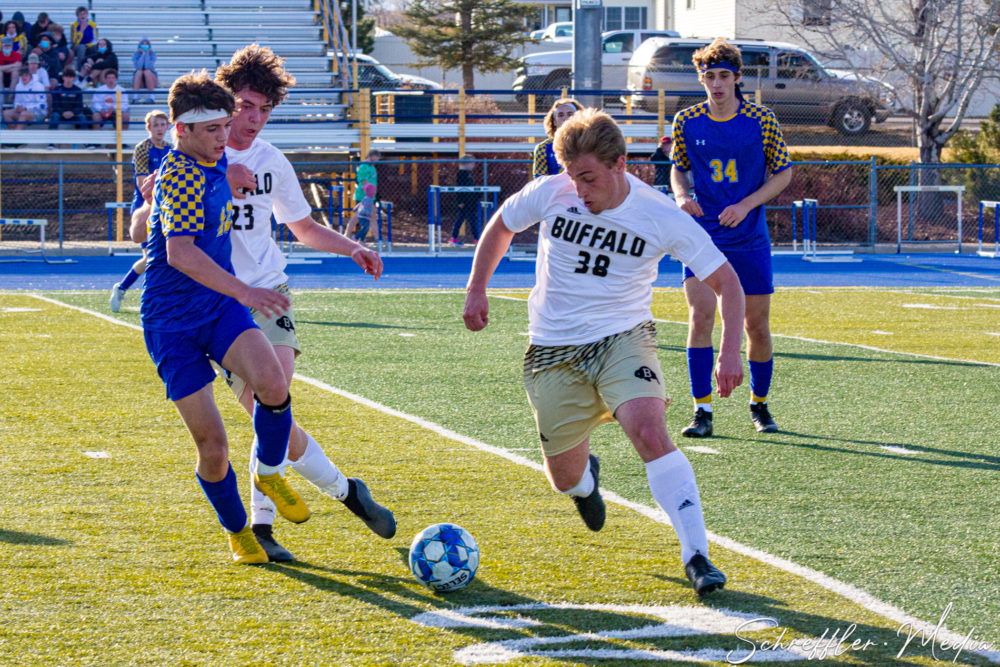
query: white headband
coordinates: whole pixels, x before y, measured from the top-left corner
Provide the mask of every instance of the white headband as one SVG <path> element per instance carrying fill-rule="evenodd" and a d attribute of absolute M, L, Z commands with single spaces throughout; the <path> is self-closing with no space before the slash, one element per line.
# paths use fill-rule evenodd
<path fill-rule="evenodd" d="M 176 119 L 175 123 L 184 123 L 189 125 L 194 123 L 210 121 L 230 117 L 230 113 L 223 109 L 213 109 L 197 108 L 186 112 Z"/>

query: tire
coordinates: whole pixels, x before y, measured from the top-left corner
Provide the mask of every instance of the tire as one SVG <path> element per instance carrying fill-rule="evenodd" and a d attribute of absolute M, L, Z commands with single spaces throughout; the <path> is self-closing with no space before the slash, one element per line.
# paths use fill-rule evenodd
<path fill-rule="evenodd" d="M 852 100 L 848 100 L 839 104 L 835 109 L 830 123 L 841 135 L 850 137 L 861 136 L 868 133 L 873 115 L 868 105 Z"/>

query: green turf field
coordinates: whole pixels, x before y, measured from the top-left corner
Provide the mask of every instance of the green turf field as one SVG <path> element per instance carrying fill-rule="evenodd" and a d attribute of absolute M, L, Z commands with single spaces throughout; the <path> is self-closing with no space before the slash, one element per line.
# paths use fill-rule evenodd
<path fill-rule="evenodd" d="M 790 637 L 809 638 L 857 622 L 853 637 L 875 645 L 831 659 L 857 664 L 936 664 L 929 651 L 914 645 L 898 660 L 898 624 L 796 574 L 715 545 L 712 558 L 731 578 L 726 590 L 699 602 L 684 577 L 672 528 L 614 504 L 601 534 L 588 533 L 568 500 L 550 491 L 542 473 L 301 381 L 293 384 L 295 415 L 347 474 L 361 476 L 397 515 L 400 533 L 390 542 L 378 540 L 348 512 L 292 476 L 315 513 L 304 526 L 279 523 L 275 530 L 299 562 L 253 568 L 230 565 L 223 535 L 193 476 L 194 450 L 145 353 L 141 332 L 23 295 L 0 294 L 0 362 L 5 396 L 0 405 L 0 458 L 8 468 L 0 519 L 4 623 L 0 624 L 0 664 L 276 664 L 645 664 L 641 659 L 723 661 L 726 649 L 745 648 L 731 631 L 744 617 L 773 616 Z M 775 297 L 776 368 L 770 406 L 784 433 L 757 436 L 747 414 L 748 386 L 716 405 L 716 437 L 687 450 L 699 480 L 708 527 L 715 534 L 821 572 L 934 624 L 950 602 L 949 629 L 1000 645 L 999 446 L 994 427 L 1000 416 L 1000 367 L 973 362 L 999 362 L 998 291 L 784 290 Z M 461 325 L 461 292 L 314 292 L 295 293 L 297 323 L 304 350 L 298 373 L 535 461 L 541 458 L 519 375 L 527 328 L 525 292 L 504 292 L 491 300 L 491 326 L 473 335 Z M 473 532 L 484 554 L 479 576 L 467 590 L 435 597 L 413 581 L 403 560 L 413 534 L 437 521 L 455 521 Z M 683 295 L 668 289 L 654 299 L 664 380 L 675 401 L 666 416 L 672 434 L 690 419 L 684 345 Z M 609 424 L 596 431 L 592 447 L 602 459 L 602 487 L 652 508 L 643 467 L 618 427 Z M 216 388 L 243 488 L 251 433 L 249 421 L 219 382 Z M 106 293 L 51 293 L 50 298 L 107 314 Z M 535 604 L 460 620 L 441 620 L 444 609 Z M 745 636 L 773 640 L 778 632 L 761 628 Z M 965 651 L 958 663 L 989 664 Z M 139 315 L 127 310 L 119 319 L 135 324 Z M 88 458 L 82 452 L 107 452 L 108 458 Z"/>

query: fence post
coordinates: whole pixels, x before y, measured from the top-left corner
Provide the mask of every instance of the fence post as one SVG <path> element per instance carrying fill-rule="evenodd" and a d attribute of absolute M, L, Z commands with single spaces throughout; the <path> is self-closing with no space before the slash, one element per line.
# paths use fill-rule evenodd
<path fill-rule="evenodd" d="M 632 115 L 632 97 L 630 94 L 626 99 L 626 116 L 631 117 Z M 632 143 L 632 137 L 626 138 L 626 143 Z M 626 121 L 626 125 L 632 125 L 632 121 L 630 119 Z"/>
<path fill-rule="evenodd" d="M 661 138 L 665 135 L 665 91 L 661 89 L 662 90 L 658 90 L 658 131 Z"/>
<path fill-rule="evenodd" d="M 59 242 L 60 252 L 63 248 L 64 232 L 64 165 L 62 160 L 60 160 L 58 170 L 59 178 L 58 182 L 59 216 Z"/>
<path fill-rule="evenodd" d="M 432 169 L 432 185 L 439 185 L 439 172 L 438 155 L 435 151 L 432 155 L 434 162 Z M 439 121 L 438 117 L 440 110 L 440 95 L 433 95 L 433 113 L 434 117 L 432 123 L 436 125 Z M 439 143 L 439 139 L 436 135 L 432 140 L 433 143 Z"/>
<path fill-rule="evenodd" d="M 460 89 L 458 95 L 458 112 L 459 136 L 458 157 L 460 158 L 465 152 L 465 132 L 466 116 L 465 111 L 466 97 L 466 93 L 465 89 Z"/>
<path fill-rule="evenodd" d="M 908 232 L 908 240 L 913 242 L 914 222 L 914 197 L 915 193 L 912 190 L 909 194 Z M 915 161 L 911 160 L 910 163 L 910 172 L 909 185 L 913 186 L 916 185 L 916 173 L 914 169 Z"/>
<path fill-rule="evenodd" d="M 561 97 L 562 99 L 566 99 L 569 97 L 568 92 L 569 89 L 565 87 L 561 89 Z"/>
<path fill-rule="evenodd" d="M 483 185 L 488 187 L 488 160 L 484 158 L 483 163 Z"/>
<path fill-rule="evenodd" d="M 877 166 L 876 157 L 872 156 L 870 161 L 869 174 L 869 183 L 870 211 L 869 234 L 869 245 L 874 247 L 877 241 L 877 223 L 878 201 Z"/>
<path fill-rule="evenodd" d="M 536 106 L 535 108 L 536 100 L 534 94 L 528 94 L 528 113 L 529 115 L 528 124 L 535 124 L 534 115 L 536 111 Z M 529 143 L 534 143 L 534 137 L 529 137 L 528 140 Z"/>
<path fill-rule="evenodd" d="M 122 90 L 116 90 L 116 158 L 117 182 L 116 187 L 117 197 L 116 202 L 120 204 L 123 203 L 123 169 L 121 164 L 123 160 L 122 149 L 122 103 L 121 105 Z M 117 234 L 117 242 L 123 242 L 123 210 L 119 208 L 116 212 Z"/>
<path fill-rule="evenodd" d="M 412 160 L 411 169 L 411 195 L 418 195 L 418 157 L 414 156 L 410 159 Z"/>
<path fill-rule="evenodd" d="M 359 112 L 358 116 L 360 123 L 360 159 L 364 160 L 370 146 L 370 115 L 371 93 L 370 88 L 364 88 L 359 91 Z"/>

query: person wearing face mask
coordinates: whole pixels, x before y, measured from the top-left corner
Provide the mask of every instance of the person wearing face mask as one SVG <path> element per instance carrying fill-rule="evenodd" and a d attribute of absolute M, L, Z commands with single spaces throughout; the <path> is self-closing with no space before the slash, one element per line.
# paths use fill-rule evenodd
<path fill-rule="evenodd" d="M 33 49 L 38 46 L 45 32 L 49 31 L 51 23 L 49 18 L 46 12 L 40 12 L 36 21 L 31 27 L 28 37 L 29 46 Z"/>
<path fill-rule="evenodd" d="M 13 90 L 17 81 L 19 71 L 22 65 L 22 61 L 21 54 L 13 51 L 13 38 L 4 35 L 2 42 L 2 51 L 0 51 L 0 77 L 2 77 L 2 88 L 5 90 Z"/>
<path fill-rule="evenodd" d="M 131 55 L 134 68 L 133 85 L 133 103 L 138 103 L 138 91 L 144 87 L 149 91 L 149 103 L 155 102 L 153 92 L 158 84 L 158 78 L 155 67 L 157 56 L 151 47 L 151 43 L 147 37 L 143 36 L 140 41 L 137 50 Z"/>
<path fill-rule="evenodd" d="M 99 86 L 104 85 L 107 72 L 113 70 L 117 72 L 118 68 L 118 59 L 111 42 L 104 38 L 100 38 L 93 50 L 88 50 L 87 59 L 81 72 L 82 79 L 89 77 Z"/>
<path fill-rule="evenodd" d="M 13 51 L 20 54 L 24 57 L 28 50 L 27 39 L 23 32 L 20 32 L 16 23 L 12 20 L 6 23 L 4 29 L 4 36 L 12 38 L 13 44 Z"/>
<path fill-rule="evenodd" d="M 50 80 L 53 84 L 59 79 L 64 66 L 58 50 L 55 45 L 55 40 L 51 33 L 45 32 L 38 44 L 41 53 L 32 53 L 31 56 L 39 58 L 41 69 L 47 73 Z"/>

